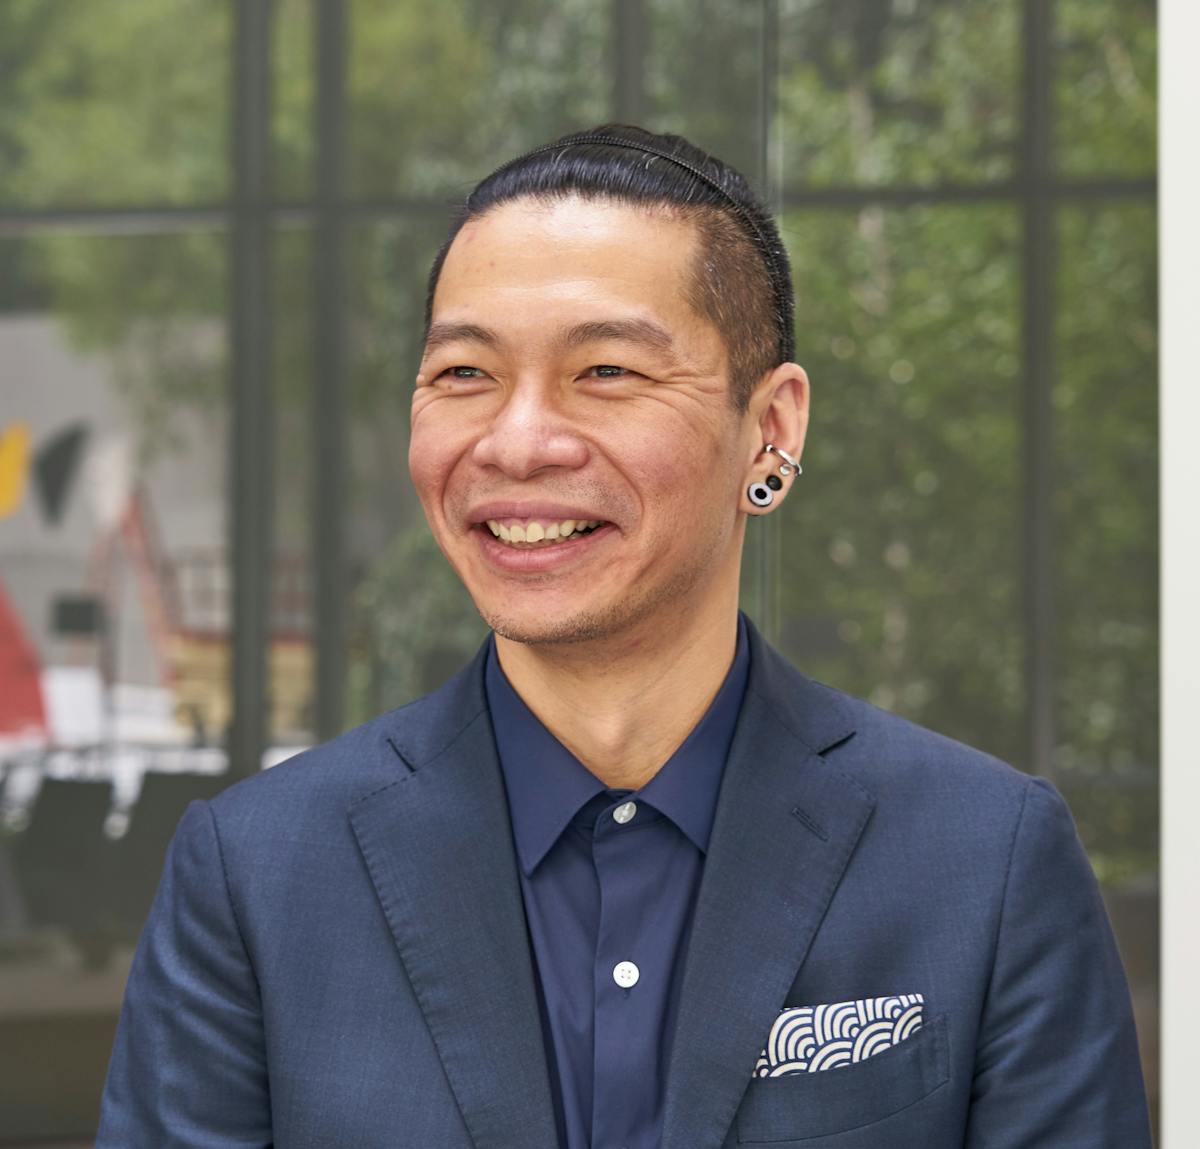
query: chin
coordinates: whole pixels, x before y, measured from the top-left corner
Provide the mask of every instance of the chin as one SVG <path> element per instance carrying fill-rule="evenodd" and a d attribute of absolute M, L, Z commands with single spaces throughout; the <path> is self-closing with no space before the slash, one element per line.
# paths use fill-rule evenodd
<path fill-rule="evenodd" d="M 515 608 L 511 598 L 487 602 L 475 597 L 476 606 L 487 625 L 504 639 L 530 645 L 572 644 L 612 639 L 631 633 L 657 617 L 659 627 L 672 625 L 664 616 L 689 609 L 685 604 L 694 601 L 703 576 L 700 567 L 683 567 L 670 579 L 650 585 L 641 584 L 605 601 L 580 604 L 576 598 L 557 605 L 540 602 L 532 595 L 526 609 Z"/>
<path fill-rule="evenodd" d="M 480 613 L 489 627 L 502 637 L 511 641 L 529 645 L 571 644 L 606 638 L 618 633 L 630 622 L 626 612 L 617 608 L 574 608 L 560 612 L 544 613 L 533 609 L 528 612 L 514 612 L 511 607 L 491 610 L 480 607 Z"/>

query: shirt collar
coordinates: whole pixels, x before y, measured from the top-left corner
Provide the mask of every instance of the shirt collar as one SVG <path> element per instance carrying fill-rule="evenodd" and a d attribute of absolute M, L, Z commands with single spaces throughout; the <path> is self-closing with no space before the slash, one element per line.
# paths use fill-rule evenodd
<path fill-rule="evenodd" d="M 585 802 L 608 789 L 536 717 L 509 682 L 496 655 L 494 636 L 490 636 L 486 655 L 485 690 L 507 795 L 516 846 L 523 871 L 529 877 Z M 743 699 L 749 668 L 749 653 L 744 616 L 739 611 L 735 655 L 725 679 L 705 714 L 662 768 L 637 792 L 627 794 L 630 799 L 646 802 L 673 821 L 703 853 L 707 850 L 722 775 Z"/>

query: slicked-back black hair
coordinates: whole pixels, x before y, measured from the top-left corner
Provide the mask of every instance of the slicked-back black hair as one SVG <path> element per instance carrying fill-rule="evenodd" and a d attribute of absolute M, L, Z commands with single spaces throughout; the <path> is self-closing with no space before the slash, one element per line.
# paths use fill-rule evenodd
<path fill-rule="evenodd" d="M 633 125 L 607 124 L 542 145 L 505 163 L 476 185 L 456 214 L 430 269 L 425 302 L 425 329 L 428 334 L 436 288 L 448 250 L 464 224 L 502 204 L 522 198 L 550 201 L 571 195 L 664 208 L 696 224 L 699 235 L 698 257 L 685 293 L 695 309 L 713 322 L 725 340 L 730 362 L 731 398 L 738 410 L 745 410 L 752 388 L 767 371 L 794 358 L 793 292 L 789 259 L 771 215 L 738 171 L 677 135 L 654 134 Z"/>

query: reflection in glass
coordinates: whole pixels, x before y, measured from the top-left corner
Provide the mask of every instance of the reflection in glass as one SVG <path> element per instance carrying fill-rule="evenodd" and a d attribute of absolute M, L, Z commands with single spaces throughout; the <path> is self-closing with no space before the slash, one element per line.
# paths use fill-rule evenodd
<path fill-rule="evenodd" d="M 780 554 L 751 523 L 742 598 L 802 670 L 1022 765 L 1025 752 L 1021 562 L 1021 220 L 1013 158 L 1021 152 L 1023 10 L 1018 0 L 782 0 L 776 3 L 552 0 L 348 0 L 346 200 L 328 206 L 346 240 L 349 627 L 345 719 L 351 726 L 436 687 L 476 649 L 484 624 L 431 538 L 406 474 L 409 398 L 420 349 L 425 274 L 455 200 L 496 164 L 560 133 L 624 115 L 689 136 L 765 184 L 765 120 L 772 106 L 770 192 L 795 205 L 811 192 L 841 206 L 789 213 L 782 222 L 796 270 L 798 356 L 813 378 L 813 418 L 802 478 L 775 519 Z M 131 950 L 182 807 L 224 783 L 232 574 L 226 543 L 228 250 L 223 233 L 195 230 L 199 208 L 228 206 L 233 3 L 95 0 L 89 3 L 0 3 L 0 212 L 23 235 L 29 210 L 114 207 L 99 236 L 48 230 L 0 242 L 0 691 L 0 1109 L 3 1134 L 30 1138 L 90 1133 Z M 1112 207 L 1090 187 L 1091 204 L 1059 211 L 1054 401 L 1055 769 L 1100 876 L 1130 975 L 1153 1103 L 1156 1091 L 1157 937 L 1153 204 Z M 331 318 L 313 313 L 313 0 L 274 0 L 271 130 L 275 453 L 269 764 L 313 739 L 312 492 L 329 460 L 312 419 L 313 353 Z M 1053 0 L 1054 169 L 1069 180 L 1154 174 L 1154 12 L 1151 0 Z M 875 188 L 925 202 L 905 209 L 857 206 Z M 983 185 L 987 200 L 950 207 L 946 185 Z"/>
<path fill-rule="evenodd" d="M 654 130 L 679 133 L 736 167 L 752 180 L 762 179 L 761 134 L 758 128 L 761 103 L 764 4 L 728 4 L 715 0 L 652 0 L 648 5 L 648 47 L 645 78 L 646 100 Z"/>
<path fill-rule="evenodd" d="M 1016 397 L 1018 353 L 1016 215 L 1009 207 L 939 207 L 788 214 L 784 225 L 797 283 L 797 354 L 812 380 L 812 411 L 803 474 L 782 507 L 784 648 L 805 672 L 1012 761 L 1022 760 L 1018 438 Z"/>
<path fill-rule="evenodd" d="M 420 696 L 440 684 L 474 653 L 487 631 L 467 593 L 435 544 L 408 477 L 407 455 L 410 402 L 421 354 L 426 273 L 448 225 L 448 216 L 386 220 L 351 232 L 349 250 L 352 321 L 350 419 L 351 501 L 356 510 L 350 538 L 354 612 L 350 638 L 348 718 L 356 722 Z"/>
<path fill-rule="evenodd" d="M 1057 168 L 1065 176 L 1147 177 L 1155 173 L 1157 158 L 1156 4 L 1151 0 L 1055 0 L 1055 95 L 1057 107 L 1055 134 Z"/>
<path fill-rule="evenodd" d="M 167 6 L 150 0 L 91 0 L 87 3 L 0 3 L 0 203 L 46 207 L 215 204 L 229 188 L 228 141 L 232 5 L 208 0 L 175 0 Z"/>
<path fill-rule="evenodd" d="M 273 534 L 270 647 L 268 653 L 269 698 L 268 733 L 273 758 L 313 744 L 313 692 L 312 585 L 310 562 L 313 474 L 323 467 L 312 430 L 313 349 L 312 270 L 312 233 L 308 227 L 292 226 L 277 228 L 273 237 L 274 280 L 272 298 L 274 441 Z"/>
<path fill-rule="evenodd" d="M 1159 823 L 1158 450 L 1156 215 L 1152 203 L 1108 204 L 1064 208 L 1059 215 L 1059 267 L 1056 369 L 1054 396 L 1056 484 L 1053 504 L 1056 544 L 1056 779 L 1069 800 L 1113 918 L 1131 987 L 1150 1096 L 1158 1096 L 1158 827 Z"/>
<path fill-rule="evenodd" d="M 0 1046 L 9 1048 L 28 1029 L 58 1073 L 47 1077 L 38 1057 L 3 1066 L 0 1095 L 6 1133 L 34 1136 L 89 1130 L 132 951 L 154 893 L 168 840 L 188 800 L 214 793 L 225 783 L 224 734 L 230 711 L 227 678 L 229 567 L 226 549 L 225 242 L 221 234 L 197 232 L 163 236 L 48 235 L 0 243 L 0 257 L 22 267 L 25 291 L 8 296 L 0 316 L 0 801 Z M 80 1083 L 64 1093 L 58 1084 L 68 1072 Z"/>
<path fill-rule="evenodd" d="M 1139 780 L 1144 784 L 1140 798 L 1130 792 L 1091 829 L 1094 860 L 1103 873 L 1140 872 L 1154 865 L 1157 800 L 1151 791 L 1158 757 L 1157 348 L 1155 213 L 1150 204 L 1110 205 L 1067 208 L 1060 213 L 1056 379 L 1054 393 L 1057 480 L 1054 499 L 1059 660 L 1056 768 L 1065 780 L 1075 777 L 1094 795 L 1097 779 L 1118 790 Z"/>
<path fill-rule="evenodd" d="M 820 0 L 782 0 L 780 29 L 778 105 L 785 125 L 779 159 L 785 190 L 817 186 L 919 186 L 996 181 L 1012 178 L 1019 108 L 1019 4 L 1014 0 L 967 0 L 952 4 L 926 0 L 889 4 Z"/>
<path fill-rule="evenodd" d="M 606 6 L 585 0 L 529 0 L 481 5 L 462 0 L 421 0 L 398 5 L 382 0 L 351 0 L 350 17 L 348 188 L 351 198 L 461 196 L 494 166 L 532 146 L 605 119 L 609 90 L 606 56 L 609 22 Z"/>

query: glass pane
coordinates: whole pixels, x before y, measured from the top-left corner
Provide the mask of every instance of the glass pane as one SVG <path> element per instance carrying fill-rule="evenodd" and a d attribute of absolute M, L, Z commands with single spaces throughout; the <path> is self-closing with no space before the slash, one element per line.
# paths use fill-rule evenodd
<path fill-rule="evenodd" d="M 354 0 L 350 5 L 348 188 L 359 198 L 461 195 L 493 167 L 523 150 L 570 130 L 601 122 L 606 116 L 611 84 L 607 68 L 608 6 L 583 0 L 510 0 L 482 5 L 463 0 L 420 0 L 399 5 L 385 0 Z"/>
<path fill-rule="evenodd" d="M 321 467 L 319 448 L 314 444 L 312 420 L 314 314 L 313 309 L 313 235 L 306 225 L 278 228 L 273 236 L 274 292 L 272 303 L 275 428 L 273 494 L 274 553 L 271 588 L 272 620 L 268 659 L 270 708 L 267 723 L 271 762 L 313 743 L 313 681 L 311 548 L 314 468 Z"/>
<path fill-rule="evenodd" d="M 80 4 L 64 0 L 36 3 L 0 3 L 0 203 L 38 207 L 131 204 L 204 204 L 222 199 L 228 187 L 231 4 L 201 0 L 178 0 L 168 5 L 108 0 Z"/>
<path fill-rule="evenodd" d="M 1014 0 L 962 0 L 951 5 L 930 0 L 898 0 L 889 4 L 820 0 L 781 0 L 778 109 L 784 123 L 780 161 L 785 190 L 816 186 L 970 184 L 1012 178 L 1019 111 L 1019 4 Z"/>
<path fill-rule="evenodd" d="M 23 282 L 9 284 L 0 318 L 0 744 L 0 1051 L 0 1107 L 7 1137 L 83 1135 L 93 1129 L 128 966 L 158 879 L 167 842 L 188 800 L 219 789 L 227 760 L 222 744 L 230 710 L 227 667 L 229 565 L 225 547 L 227 427 L 225 309 L 226 243 L 221 234 L 197 233 L 165 236 L 50 235 L 0 242 L 0 265 L 20 267 Z"/>
<path fill-rule="evenodd" d="M 644 91 L 635 102 L 648 110 L 643 121 L 655 130 L 680 134 L 738 168 L 761 192 L 765 187 L 760 126 L 763 55 L 763 4 L 732 5 L 713 0 L 652 0 L 646 6 Z M 764 579 L 764 568 L 770 568 L 770 540 L 765 537 L 749 542 L 744 551 L 739 604 L 769 635 L 772 617 L 769 583 Z"/>
<path fill-rule="evenodd" d="M 812 380 L 812 413 L 803 474 L 782 509 L 782 576 L 783 648 L 809 674 L 1016 763 L 1023 759 L 1019 583 L 1018 271 L 1017 218 L 1009 207 L 938 207 L 790 214 L 784 221 L 797 286 L 797 354 Z"/>
<path fill-rule="evenodd" d="M 352 293 L 352 393 L 349 420 L 351 471 L 348 501 L 355 511 L 350 528 L 351 566 L 355 573 L 354 620 L 350 637 L 350 721 L 360 721 L 426 693 L 441 683 L 473 655 L 487 631 L 468 594 L 436 545 L 411 484 L 407 466 L 410 402 L 421 351 L 425 277 L 449 221 L 417 217 L 384 221 L 356 229 L 351 236 L 349 281 Z"/>
<path fill-rule="evenodd" d="M 305 200 L 312 195 L 314 150 L 313 118 L 316 83 L 312 0 L 274 0 L 272 34 L 272 159 L 271 178 L 275 199 L 285 203 Z"/>
<path fill-rule="evenodd" d="M 1057 123 L 1056 140 L 1058 169 L 1067 176 L 1103 175 L 1129 177 L 1153 176 L 1156 168 L 1157 137 L 1156 132 L 1156 6 L 1153 0 L 1058 0 L 1055 6 Z"/>
<path fill-rule="evenodd" d="M 1072 207 L 1060 213 L 1056 383 L 1054 393 L 1057 480 L 1054 501 L 1057 635 L 1056 778 L 1068 798 L 1108 901 L 1129 975 L 1152 1105 L 1158 1098 L 1158 763 L 1159 759 L 1157 273 L 1154 203 Z"/>
<path fill-rule="evenodd" d="M 680 133 L 739 169 L 752 181 L 761 183 L 761 135 L 759 127 L 762 83 L 763 3 L 729 4 L 719 0 L 651 0 L 649 12 L 645 86 L 649 122 L 653 130 Z"/>

